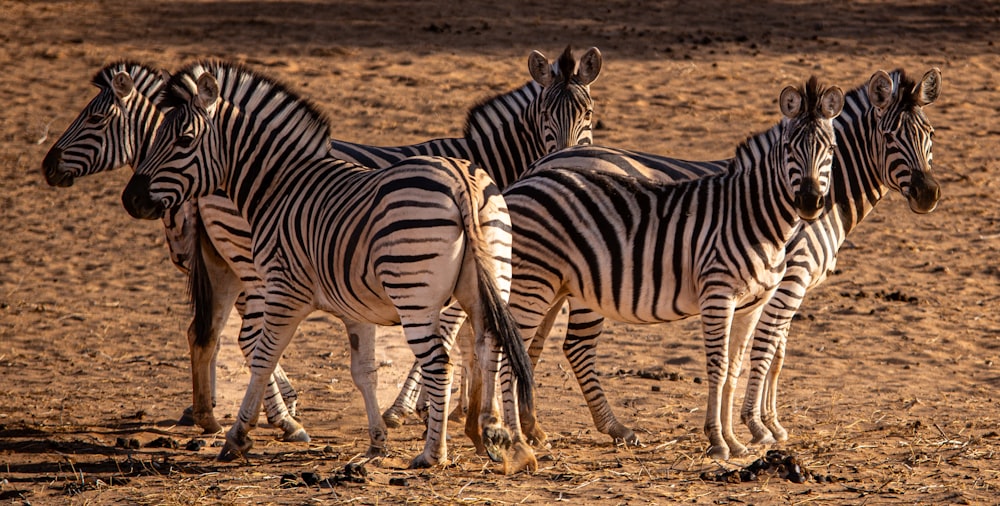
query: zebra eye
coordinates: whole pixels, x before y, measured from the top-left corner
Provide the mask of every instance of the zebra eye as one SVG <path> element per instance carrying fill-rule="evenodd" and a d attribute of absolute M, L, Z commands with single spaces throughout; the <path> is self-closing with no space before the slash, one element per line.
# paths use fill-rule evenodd
<path fill-rule="evenodd" d="M 189 148 L 194 142 L 194 137 L 189 135 L 183 135 L 176 138 L 174 144 L 183 149 Z"/>
<path fill-rule="evenodd" d="M 584 119 L 584 120 L 588 122 L 592 121 L 592 114 L 593 114 L 592 110 L 588 110 L 585 112 Z"/>
<path fill-rule="evenodd" d="M 86 121 L 89 124 L 94 125 L 98 125 L 103 122 L 105 118 L 104 114 L 95 113 L 89 116 Z"/>

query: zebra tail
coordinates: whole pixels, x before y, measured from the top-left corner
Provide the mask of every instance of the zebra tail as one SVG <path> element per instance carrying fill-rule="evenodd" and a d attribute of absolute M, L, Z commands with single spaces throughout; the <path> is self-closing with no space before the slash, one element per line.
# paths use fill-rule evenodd
<path fill-rule="evenodd" d="M 213 302 L 214 296 L 212 284 L 204 256 L 203 244 L 210 244 L 199 212 L 193 212 L 191 218 L 194 229 L 195 241 L 190 241 L 192 250 L 189 256 L 191 260 L 188 281 L 188 294 L 193 313 L 193 327 L 195 334 L 194 344 L 203 347 L 211 341 L 213 317 Z"/>
<path fill-rule="evenodd" d="M 518 403 L 533 411 L 533 368 L 516 321 L 511 313 L 498 285 L 493 267 L 493 254 L 486 249 L 486 243 L 478 210 L 481 209 L 479 199 L 494 195 L 499 197 L 500 193 L 492 179 L 477 171 L 475 177 L 469 171 L 461 171 L 465 181 L 463 187 L 465 191 L 457 204 L 462 213 L 470 248 L 474 253 L 481 306 L 483 310 L 485 330 L 494 334 L 517 382 Z M 485 184 L 487 188 L 480 188 Z"/>
<path fill-rule="evenodd" d="M 484 311 L 486 328 L 493 331 L 497 337 L 505 358 L 510 362 L 512 372 L 517 382 L 518 404 L 530 411 L 534 411 L 533 398 L 533 370 L 526 348 L 519 332 L 517 323 L 513 317 L 506 302 L 502 298 L 489 264 L 483 260 L 483 255 L 477 255 L 477 267 L 478 284 L 480 288 L 480 296 Z"/>

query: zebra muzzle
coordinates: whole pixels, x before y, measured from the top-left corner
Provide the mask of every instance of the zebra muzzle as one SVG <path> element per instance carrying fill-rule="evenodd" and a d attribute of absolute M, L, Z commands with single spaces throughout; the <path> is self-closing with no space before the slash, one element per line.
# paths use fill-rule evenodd
<path fill-rule="evenodd" d="M 158 201 L 153 200 L 150 194 L 150 177 L 142 174 L 134 174 L 124 190 L 122 196 L 122 203 L 126 210 L 133 218 L 144 219 L 159 219 L 163 217 L 166 209 L 163 203 Z"/>
<path fill-rule="evenodd" d="M 804 220 L 809 221 L 817 219 L 823 211 L 825 204 L 825 200 L 824 195 L 820 192 L 819 185 L 815 184 L 804 184 L 796 194 L 794 200 L 794 206 L 799 217 Z"/>
<path fill-rule="evenodd" d="M 73 175 L 62 167 L 62 150 L 57 148 L 53 147 L 47 154 L 43 160 L 42 165 L 43 173 L 47 182 L 50 186 L 63 187 L 68 187 L 73 185 L 74 181 Z"/>
<path fill-rule="evenodd" d="M 915 172 L 911 179 L 910 186 L 906 193 L 907 201 L 911 211 L 920 214 L 930 213 L 935 209 L 940 198 L 940 187 L 937 181 L 929 174 L 922 172 Z"/>

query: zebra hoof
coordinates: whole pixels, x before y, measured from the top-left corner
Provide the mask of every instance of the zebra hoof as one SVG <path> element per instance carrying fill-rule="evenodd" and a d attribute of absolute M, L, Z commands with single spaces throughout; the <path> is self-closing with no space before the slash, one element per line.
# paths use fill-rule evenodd
<path fill-rule="evenodd" d="M 227 439 L 225 444 L 216 459 L 221 462 L 231 462 L 240 458 L 247 460 L 247 455 L 249 451 L 253 446 L 253 442 L 250 438 L 246 438 L 244 443 L 240 445 L 234 444 Z"/>
<path fill-rule="evenodd" d="M 365 457 L 368 459 L 384 458 L 384 457 L 388 456 L 388 451 L 384 446 L 380 447 L 371 444 L 366 452 Z"/>
<path fill-rule="evenodd" d="M 616 445 L 623 445 L 627 447 L 637 448 L 643 446 L 634 431 L 622 425 L 620 425 L 608 432 Z"/>
<path fill-rule="evenodd" d="M 382 414 L 382 418 L 387 428 L 394 429 L 401 427 L 404 423 L 405 415 L 394 410 L 391 408 Z"/>
<path fill-rule="evenodd" d="M 433 467 L 444 463 L 446 458 L 435 458 L 421 454 L 412 460 L 409 466 L 410 469 L 424 469 Z"/>
<path fill-rule="evenodd" d="M 303 428 L 298 428 L 298 429 L 284 435 L 282 439 L 285 442 L 310 442 L 311 438 Z"/>
<path fill-rule="evenodd" d="M 750 443 L 752 444 L 767 445 L 771 445 L 776 443 L 777 441 L 769 431 L 755 436 L 752 439 Z"/>
<path fill-rule="evenodd" d="M 725 445 L 715 445 L 708 448 L 707 455 L 711 458 L 724 461 L 729 459 L 730 453 L 729 447 Z"/>
<path fill-rule="evenodd" d="M 503 474 L 507 475 L 516 473 L 522 471 L 533 473 L 537 471 L 537 460 L 531 447 L 527 444 L 523 442 L 514 443 L 511 459 L 504 461 L 503 470 Z"/>
<path fill-rule="evenodd" d="M 501 427 L 488 428 L 488 427 L 483 429 L 483 437 L 482 441 L 486 452 L 490 459 L 495 462 L 504 462 L 506 450 L 510 448 L 512 444 L 509 432 L 505 429 Z"/>

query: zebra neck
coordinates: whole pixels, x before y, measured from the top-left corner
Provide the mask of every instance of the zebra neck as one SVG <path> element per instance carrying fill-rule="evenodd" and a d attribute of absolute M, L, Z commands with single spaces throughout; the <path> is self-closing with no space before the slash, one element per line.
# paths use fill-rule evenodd
<path fill-rule="evenodd" d="M 833 203 L 827 206 L 828 213 L 835 209 L 839 219 L 833 220 L 842 228 L 841 240 L 859 224 L 871 212 L 888 190 L 881 177 L 882 171 L 877 161 L 886 159 L 885 147 L 877 142 L 881 137 L 875 133 L 876 123 L 869 106 L 866 113 L 844 117 L 843 113 L 835 123 L 838 141 L 837 151 L 832 169 L 831 178 L 830 199 Z"/>
<path fill-rule="evenodd" d="M 538 134 L 538 112 L 531 106 L 536 104 L 542 88 L 532 80 L 520 88 L 485 101 L 471 110 L 467 118 L 464 136 L 471 152 L 472 160 L 489 174 L 502 190 L 518 179 L 527 169 L 530 164 L 541 157 L 544 150 L 543 140 Z"/>
<path fill-rule="evenodd" d="M 223 178 L 220 183 L 240 211 L 252 224 L 254 216 L 263 209 L 270 207 L 270 201 L 283 194 L 285 187 L 295 187 L 300 180 L 324 177 L 338 177 L 343 168 L 358 167 L 353 164 L 329 157 L 329 139 L 326 130 L 316 128 L 308 122 L 261 121 L 252 114 L 234 114 L 244 117 L 226 121 L 221 113 L 215 127 L 223 132 L 227 125 L 236 125 L 242 120 L 245 124 L 246 135 L 222 135 L 223 144 L 219 150 L 228 156 L 219 157 L 223 166 Z"/>
<path fill-rule="evenodd" d="M 775 260 L 784 251 L 784 246 L 795 234 L 801 221 L 794 207 L 794 196 L 789 190 L 779 172 L 786 156 L 777 137 L 759 136 L 748 141 L 752 148 L 738 154 L 730 170 L 710 178 L 718 180 L 721 191 L 720 201 L 724 203 L 726 230 L 737 232 L 748 240 L 747 244 L 762 258 Z"/>
<path fill-rule="evenodd" d="M 162 112 L 148 97 L 137 93 L 138 97 L 131 108 L 133 112 L 129 124 L 133 130 L 131 138 L 134 143 L 130 164 L 135 168 L 145 158 L 154 141 L 156 132 L 165 117 Z"/>

